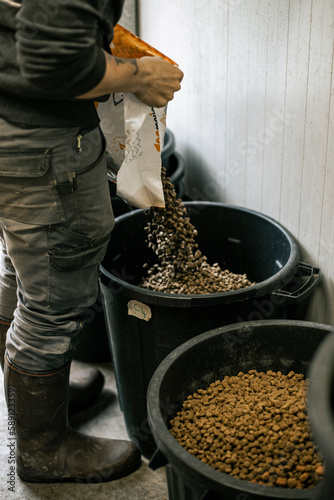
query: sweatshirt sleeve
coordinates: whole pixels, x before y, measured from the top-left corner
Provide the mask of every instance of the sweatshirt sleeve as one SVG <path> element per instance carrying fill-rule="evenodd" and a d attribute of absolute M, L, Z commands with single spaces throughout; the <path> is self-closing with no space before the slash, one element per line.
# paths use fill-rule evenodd
<path fill-rule="evenodd" d="M 102 80 L 105 70 L 105 59 L 102 49 L 103 34 L 100 29 L 101 25 L 107 25 L 99 9 L 99 0 L 60 0 L 56 2 L 43 0 L 23 0 L 22 5 L 17 15 L 17 56 L 22 76 L 37 88 L 55 98 L 71 99 L 92 89 Z M 112 24 L 110 28 L 112 33 Z"/>

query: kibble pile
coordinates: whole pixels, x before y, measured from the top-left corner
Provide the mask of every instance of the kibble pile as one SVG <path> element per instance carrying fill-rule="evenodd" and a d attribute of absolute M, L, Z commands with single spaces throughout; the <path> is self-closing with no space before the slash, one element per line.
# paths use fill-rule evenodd
<path fill-rule="evenodd" d="M 198 294 L 217 293 L 235 290 L 250 286 L 254 284 L 248 280 L 246 275 L 235 274 L 227 270 L 222 270 L 217 262 L 211 265 L 207 262 L 207 258 L 200 250 L 195 240 L 198 232 L 191 223 L 186 210 L 181 200 L 177 198 L 174 186 L 166 175 L 166 170 L 162 168 L 162 181 L 165 199 L 165 208 L 151 208 L 152 218 L 145 228 L 148 235 L 147 239 L 148 245 L 158 257 L 159 263 L 149 268 L 147 264 L 143 264 L 147 271 L 147 276 L 141 281 L 140 286 L 156 291 L 180 294 Z"/>
<path fill-rule="evenodd" d="M 240 373 L 236 376 L 226 377 L 221 381 L 214 382 L 206 390 L 198 390 L 195 394 L 188 396 L 181 409 L 170 423 L 170 432 L 188 452 L 219 471 L 229 474 L 237 478 L 264 485 L 297 489 L 313 487 L 323 475 L 324 469 L 321 459 L 311 438 L 311 433 L 306 413 L 306 394 L 307 382 L 302 375 L 291 372 L 287 375 L 274 371 L 260 372 L 251 369 L 248 373 Z"/>

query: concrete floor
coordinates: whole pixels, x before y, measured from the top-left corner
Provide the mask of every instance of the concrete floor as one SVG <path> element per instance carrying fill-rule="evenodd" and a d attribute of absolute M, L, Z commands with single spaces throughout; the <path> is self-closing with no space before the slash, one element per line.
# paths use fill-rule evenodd
<path fill-rule="evenodd" d="M 16 474 L 15 481 L 15 492 L 8 490 L 7 475 L 9 473 L 8 450 L 7 412 L 3 392 L 3 376 L 0 372 L 0 433 L 1 437 L 0 448 L 0 499 L 12 500 L 62 500 L 66 499 L 91 500 L 167 500 L 168 494 L 164 468 L 153 472 L 148 466 L 148 462 L 144 457 L 140 468 L 130 476 L 109 483 L 88 485 L 78 484 L 35 484 L 23 482 Z M 128 439 L 122 414 L 118 404 L 117 393 L 114 374 L 111 363 L 91 363 L 91 365 L 99 367 L 105 376 L 106 382 L 103 392 L 98 402 L 88 410 L 77 414 L 70 419 L 72 427 L 85 433 L 93 435 L 113 438 Z M 77 362 L 78 367 L 86 366 L 84 362 Z"/>

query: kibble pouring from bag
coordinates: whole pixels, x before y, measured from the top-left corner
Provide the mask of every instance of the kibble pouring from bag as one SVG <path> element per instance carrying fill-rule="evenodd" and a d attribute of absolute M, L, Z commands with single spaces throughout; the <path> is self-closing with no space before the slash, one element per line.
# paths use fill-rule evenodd
<path fill-rule="evenodd" d="M 147 275 L 139 286 L 156 291 L 180 294 L 202 294 L 217 293 L 236 290 L 254 285 L 245 275 L 235 274 L 227 270 L 222 270 L 218 263 L 209 264 L 205 255 L 203 255 L 196 242 L 197 231 L 191 223 L 181 199 L 177 199 L 175 189 L 163 166 L 162 171 L 162 179 L 165 201 L 165 208 L 151 208 L 152 220 L 148 222 L 146 228 L 148 245 L 158 257 L 159 262 L 147 270 Z M 144 265 L 145 269 L 149 265 Z"/>

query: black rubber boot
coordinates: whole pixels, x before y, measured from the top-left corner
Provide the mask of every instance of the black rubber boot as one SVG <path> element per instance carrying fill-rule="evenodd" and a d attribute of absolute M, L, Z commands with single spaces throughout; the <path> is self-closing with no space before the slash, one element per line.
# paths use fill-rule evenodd
<path fill-rule="evenodd" d="M 68 422 L 68 403 L 70 362 L 58 370 L 52 373 L 27 373 L 16 368 L 6 359 L 4 372 L 5 378 L 5 392 L 9 406 L 9 410 L 15 408 L 14 418 L 15 422 L 17 448 L 16 453 L 17 473 L 24 481 L 40 483 L 60 482 L 97 483 L 109 481 L 123 477 L 135 471 L 139 466 L 141 461 L 140 454 L 134 444 L 129 441 L 106 439 L 87 436 L 71 429 Z"/>
<path fill-rule="evenodd" d="M 70 376 L 69 395 L 69 414 L 71 415 L 79 411 L 81 411 L 91 406 L 97 400 L 101 393 L 104 385 L 104 376 L 97 368 L 88 367 L 80 370 L 71 370 Z M 3 371 L 4 365 L 4 361 L 6 337 L 10 323 L 0 322 L 0 364 Z"/>

